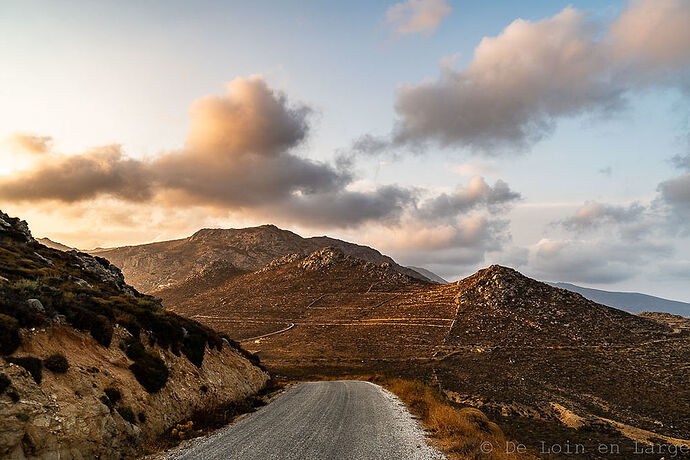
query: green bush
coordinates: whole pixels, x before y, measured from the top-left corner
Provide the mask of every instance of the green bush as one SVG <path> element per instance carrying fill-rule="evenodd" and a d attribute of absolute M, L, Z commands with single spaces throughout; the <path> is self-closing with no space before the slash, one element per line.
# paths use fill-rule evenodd
<path fill-rule="evenodd" d="M 69 368 L 69 364 L 67 360 L 63 354 L 58 353 L 50 356 L 43 361 L 43 366 L 49 370 L 55 373 L 61 374 L 66 373 Z"/>
<path fill-rule="evenodd" d="M 33 378 L 39 386 L 42 380 L 42 362 L 40 359 L 33 357 L 20 357 L 16 358 L 7 358 L 7 361 L 20 366 L 27 370 Z"/>
<path fill-rule="evenodd" d="M 4 394 L 4 393 L 11 383 L 10 379 L 8 378 L 6 374 L 0 374 L 0 395 Z"/>
<path fill-rule="evenodd" d="M 113 332 L 113 327 L 111 323 L 108 318 L 102 315 L 97 315 L 95 319 L 90 328 L 90 333 L 92 336 L 98 343 L 107 348 L 110 346 L 112 340 Z"/>
<path fill-rule="evenodd" d="M 130 368 L 138 382 L 142 385 L 147 392 L 152 393 L 157 392 L 164 387 L 169 376 L 169 371 L 163 360 L 147 351 L 139 341 L 131 340 L 127 347 L 127 356 L 134 361 Z"/>
<path fill-rule="evenodd" d="M 132 424 L 135 424 L 136 422 L 135 414 L 134 413 L 130 407 L 122 406 L 121 406 L 116 409 L 118 413 L 122 416 L 123 419 Z"/>
<path fill-rule="evenodd" d="M 205 337 L 199 334 L 189 334 L 183 341 L 182 351 L 189 360 L 191 362 L 196 366 L 200 368 L 202 365 L 207 341 Z"/>
<path fill-rule="evenodd" d="M 19 325 L 17 320 L 4 314 L 0 314 L 0 354 L 7 355 L 12 353 L 17 349 L 20 344 Z"/>

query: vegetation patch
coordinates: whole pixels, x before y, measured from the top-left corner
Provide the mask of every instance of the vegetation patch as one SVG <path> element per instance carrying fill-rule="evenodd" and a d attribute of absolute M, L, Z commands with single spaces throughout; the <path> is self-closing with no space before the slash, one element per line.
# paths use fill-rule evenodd
<path fill-rule="evenodd" d="M 177 354 L 182 351 L 187 358 L 197 366 L 201 366 L 206 346 L 222 350 L 224 339 L 212 329 L 163 309 L 159 299 L 139 293 L 133 289 L 125 286 L 120 274 L 119 282 L 105 279 L 97 270 L 102 270 L 118 280 L 117 271 L 106 259 L 74 251 L 64 252 L 49 248 L 35 241 L 27 241 L 25 235 L 15 228 L 20 221 L 15 218 L 4 217 L 14 228 L 0 232 L 0 275 L 10 281 L 0 286 L 0 353 L 9 355 L 19 347 L 19 328 L 37 327 L 48 323 L 58 315 L 64 315 L 68 324 L 77 329 L 89 332 L 99 344 L 109 348 L 113 335 L 113 326 L 119 325 L 127 329 L 137 339 L 142 331 L 147 331 L 154 343 Z M 43 307 L 42 311 L 37 311 L 28 304 L 28 299 L 38 299 Z"/>
<path fill-rule="evenodd" d="M 19 327 L 19 322 L 13 317 L 0 313 L 0 354 L 7 355 L 12 353 L 17 349 L 20 344 Z"/>
<path fill-rule="evenodd" d="M 43 360 L 43 366 L 52 372 L 60 374 L 66 373 L 69 368 L 69 364 L 65 356 L 60 353 L 56 353 Z"/>
<path fill-rule="evenodd" d="M 121 273 L 105 259 L 74 251 L 65 252 L 46 247 L 28 237 L 19 220 L 2 214 L 2 218 L 12 226 L 0 232 L 0 276 L 9 281 L 0 283 L 0 355 L 12 355 L 21 344 L 20 328 L 41 327 L 61 318 L 76 329 L 88 332 L 101 346 L 110 347 L 115 326 L 125 327 L 135 340 L 126 347 L 127 354 L 134 362 L 130 367 L 138 382 L 149 392 L 157 392 L 166 384 L 169 372 L 163 360 L 147 351 L 139 341 L 143 331 L 150 340 L 150 346 L 156 345 L 177 355 L 182 354 L 197 367 L 202 366 L 206 348 L 221 350 L 225 342 L 258 365 L 257 359 L 239 347 L 237 343 L 223 337 L 208 327 L 165 310 L 157 298 L 141 294 L 125 284 Z M 52 356 L 44 364 L 47 369 L 57 373 L 66 371 L 68 363 Z M 41 379 L 41 362 L 22 362 L 39 384 Z"/>
<path fill-rule="evenodd" d="M 40 384 L 42 380 L 42 369 L 43 365 L 41 360 L 37 358 L 33 357 L 16 357 L 14 358 L 6 358 L 7 361 L 20 366 L 27 370 L 37 384 L 41 385 Z"/>
<path fill-rule="evenodd" d="M 134 361 L 130 368 L 138 382 L 142 385 L 147 392 L 152 393 L 157 392 L 165 386 L 169 376 L 169 371 L 163 360 L 147 351 L 143 345 L 137 340 L 131 340 L 127 345 L 126 352 L 127 356 Z"/>

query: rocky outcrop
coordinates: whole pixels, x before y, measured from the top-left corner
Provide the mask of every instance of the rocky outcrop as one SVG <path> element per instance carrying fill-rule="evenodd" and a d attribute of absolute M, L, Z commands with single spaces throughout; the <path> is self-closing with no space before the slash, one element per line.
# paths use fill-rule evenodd
<path fill-rule="evenodd" d="M 9 378 L 10 384 L 0 396 L 0 457 L 17 459 L 30 458 L 56 458 L 65 459 L 98 458 L 116 459 L 140 453 L 146 445 L 176 423 L 186 419 L 196 410 L 218 406 L 247 398 L 264 387 L 268 379 L 268 374 L 252 364 L 238 352 L 226 347 L 221 351 L 208 349 L 202 366 L 197 368 L 183 356 L 177 356 L 159 347 L 152 347 L 152 351 L 163 359 L 171 371 L 169 381 L 159 393 L 146 393 L 129 370 L 132 362 L 118 345 L 132 336 L 122 328 L 116 328 L 112 347 L 104 348 L 87 334 L 62 326 L 52 326 L 22 334 L 24 343 L 13 356 L 29 356 L 44 359 L 56 353 L 64 354 L 70 366 L 65 374 L 54 373 L 44 368 L 40 385 L 23 367 L 0 360 L 0 374 Z M 121 395 L 118 401 L 109 401 L 105 389 L 116 389 Z M 134 415 L 134 419 L 126 420 L 128 409 Z"/>
<path fill-rule="evenodd" d="M 16 218 L 11 217 L 1 211 L 0 212 L 0 232 L 11 233 L 11 234 L 20 235 L 21 239 L 27 242 L 31 242 L 35 241 L 30 231 L 26 221 Z"/>

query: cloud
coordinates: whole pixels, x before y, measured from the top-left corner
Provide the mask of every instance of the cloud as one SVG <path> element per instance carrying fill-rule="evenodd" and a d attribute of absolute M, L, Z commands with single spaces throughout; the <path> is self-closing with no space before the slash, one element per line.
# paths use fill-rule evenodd
<path fill-rule="evenodd" d="M 467 187 L 460 186 L 452 193 L 443 193 L 422 203 L 418 211 L 421 218 L 429 220 L 434 220 L 456 216 L 460 213 L 465 213 L 478 207 L 483 206 L 491 210 L 499 209 L 520 199 L 522 195 L 511 190 L 506 182 L 499 180 L 491 187 L 481 176 L 473 176 Z"/>
<path fill-rule="evenodd" d="M 668 206 L 671 210 L 675 219 L 679 220 L 681 224 L 687 226 L 687 222 L 690 217 L 690 172 L 683 175 L 667 180 L 659 184 L 658 189 L 661 201 Z"/>
<path fill-rule="evenodd" d="M 609 224 L 621 224 L 640 223 L 643 219 L 646 208 L 638 203 L 634 203 L 628 206 L 606 204 L 595 202 L 587 202 L 575 212 L 574 216 L 566 219 L 561 222 L 566 229 L 579 231 L 590 230 Z"/>
<path fill-rule="evenodd" d="M 624 63 L 632 70 L 637 70 L 639 75 L 646 77 L 651 73 L 654 77 L 660 72 L 665 73 L 676 68 L 682 68 L 690 65 L 690 4 L 685 0 L 631 0 L 625 10 L 610 26 L 610 38 L 612 46 L 612 54 L 616 61 Z"/>
<path fill-rule="evenodd" d="M 67 203 L 91 199 L 104 194 L 112 195 L 127 201 L 141 201 L 151 198 L 152 192 L 145 165 L 139 161 L 126 158 L 117 144 L 93 149 L 81 155 L 66 156 L 60 155 L 41 157 L 41 162 L 33 169 L 0 178 L 0 198 L 13 201 L 32 201 L 54 199 Z"/>
<path fill-rule="evenodd" d="M 310 160 L 294 153 L 308 137 L 310 107 L 290 102 L 284 93 L 271 89 L 260 76 L 231 80 L 223 95 L 202 97 L 193 103 L 190 112 L 190 129 L 183 148 L 162 153 L 151 159 L 135 159 L 127 157 L 118 145 L 106 146 L 75 155 L 45 154 L 31 168 L 0 177 L 0 198 L 16 202 L 32 203 L 50 201 L 74 204 L 112 197 L 124 203 L 147 204 L 167 208 L 201 207 L 312 227 L 357 227 L 366 223 L 374 223 L 389 227 L 421 219 L 452 220 L 483 208 L 496 212 L 519 196 L 500 180 L 490 187 L 481 177 L 473 178 L 468 186 L 419 204 L 420 190 L 392 185 L 377 186 L 357 191 L 351 162 L 339 159 L 334 164 Z"/>
<path fill-rule="evenodd" d="M 607 115 L 624 108 L 630 93 L 652 87 L 687 86 L 690 62 L 690 38 L 687 25 L 690 20 L 690 2 L 682 0 L 633 0 L 609 26 L 593 22 L 585 13 L 568 6 L 555 16 L 538 21 L 516 19 L 495 37 L 484 37 L 476 48 L 472 59 L 463 69 L 455 70 L 443 61 L 439 79 L 401 86 L 397 92 L 395 106 L 397 119 L 390 137 L 370 137 L 358 146 L 371 153 L 384 152 L 394 147 L 422 149 L 431 143 L 444 147 L 464 147 L 481 152 L 521 151 L 552 133 L 558 119 L 588 114 Z"/>
<path fill-rule="evenodd" d="M 195 101 L 191 108 L 191 127 L 186 140 L 186 149 L 199 156 L 206 155 L 212 157 L 234 157 L 242 155 L 255 154 L 275 156 L 299 144 L 306 136 L 308 132 L 307 117 L 312 110 L 304 105 L 290 105 L 285 94 L 272 90 L 260 76 L 252 76 L 248 78 L 237 78 L 228 83 L 225 96 L 206 96 Z"/>
<path fill-rule="evenodd" d="M 452 9 L 445 0 L 407 0 L 407 1 L 395 4 L 388 9 L 386 15 L 386 19 L 393 29 L 395 35 L 405 35 L 422 33 L 428 35 L 434 32 L 438 27 L 443 19 L 451 13 Z"/>
<path fill-rule="evenodd" d="M 429 265 L 449 276 L 455 276 L 468 267 L 475 268 L 485 261 L 487 253 L 501 250 L 504 244 L 510 240 L 509 221 L 478 213 L 431 225 L 423 220 L 411 216 L 403 219 L 400 225 L 389 227 L 375 227 L 367 229 L 362 235 L 363 239 L 375 247 L 393 255 L 398 261 L 410 265 Z"/>
<path fill-rule="evenodd" d="M 633 277 L 639 273 L 639 266 L 647 264 L 650 258 L 657 258 L 670 255 L 671 251 L 670 247 L 650 243 L 640 244 L 634 247 L 603 238 L 589 241 L 577 240 L 561 240 L 543 239 L 531 248 L 530 271 L 539 279 L 599 284 L 616 283 Z"/>
<path fill-rule="evenodd" d="M 496 253 L 502 250 L 505 244 L 510 241 L 509 222 L 503 216 L 521 196 L 502 181 L 496 181 L 492 187 L 481 177 L 475 176 L 465 185 L 458 185 L 453 192 L 440 194 L 421 200 L 403 212 L 399 225 L 379 228 L 367 233 L 364 238 L 375 246 L 389 252 L 407 264 L 429 266 L 447 276 L 455 277 L 470 267 L 474 269 L 485 260 L 488 253 Z"/>
<path fill-rule="evenodd" d="M 8 143 L 14 147 L 22 151 L 34 154 L 43 154 L 50 150 L 52 142 L 52 137 L 48 136 L 39 136 L 31 134 L 16 133 L 8 138 Z"/>
<path fill-rule="evenodd" d="M 681 155 L 677 155 L 673 157 L 672 157 L 671 161 L 672 163 L 676 168 L 685 170 L 690 171 L 690 154 L 688 154 L 683 156 Z"/>

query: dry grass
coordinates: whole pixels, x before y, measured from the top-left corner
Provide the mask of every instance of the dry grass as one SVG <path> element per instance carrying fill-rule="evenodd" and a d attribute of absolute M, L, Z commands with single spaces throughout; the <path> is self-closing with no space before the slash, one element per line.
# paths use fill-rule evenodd
<path fill-rule="evenodd" d="M 476 408 L 457 408 L 450 405 L 440 393 L 430 386 L 414 381 L 399 379 L 392 379 L 382 382 L 383 386 L 400 398 L 406 405 L 411 413 L 419 417 L 426 429 L 430 431 L 441 449 L 451 458 L 472 459 L 507 459 L 520 458 L 519 456 L 507 454 L 506 440 L 499 426 L 488 419 L 486 415 Z"/>
<path fill-rule="evenodd" d="M 382 386 L 397 396 L 407 407 L 412 414 L 419 418 L 425 429 L 430 433 L 435 443 L 449 459 L 475 459 L 498 460 L 533 459 L 538 457 L 528 454 L 512 453 L 518 443 L 508 443 L 500 427 L 495 423 L 490 421 L 486 415 L 478 409 L 470 407 L 456 408 L 435 388 L 418 381 L 380 376 L 349 376 L 344 378 L 370 381 Z M 331 376 L 323 380 L 333 380 Z"/>

